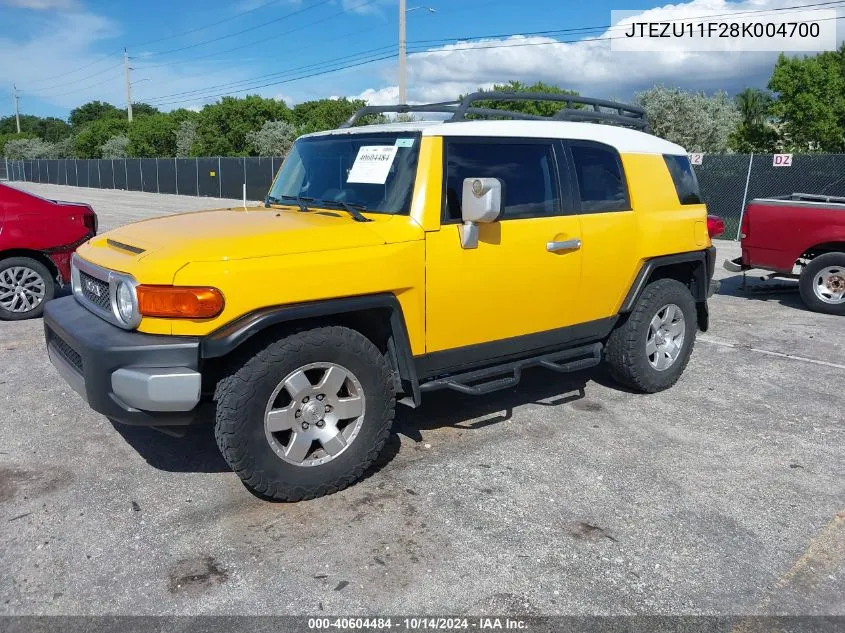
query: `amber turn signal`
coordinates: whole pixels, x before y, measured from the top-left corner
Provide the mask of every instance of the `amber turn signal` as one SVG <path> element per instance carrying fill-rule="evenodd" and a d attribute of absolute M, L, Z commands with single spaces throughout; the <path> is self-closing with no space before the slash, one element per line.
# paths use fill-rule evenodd
<path fill-rule="evenodd" d="M 222 294 L 219 290 L 209 287 L 188 287 L 140 285 L 136 288 L 139 312 L 142 316 L 149 317 L 176 318 L 213 318 L 222 312 L 224 305 L 224 299 Z"/>

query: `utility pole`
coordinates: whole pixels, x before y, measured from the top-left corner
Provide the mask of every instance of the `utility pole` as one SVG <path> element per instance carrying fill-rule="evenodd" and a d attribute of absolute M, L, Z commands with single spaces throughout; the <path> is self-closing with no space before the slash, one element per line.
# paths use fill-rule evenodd
<path fill-rule="evenodd" d="M 13 95 L 15 102 L 15 108 L 16 124 L 17 134 L 21 133 L 20 121 L 19 108 L 19 94 L 15 84 L 13 84 Z"/>
<path fill-rule="evenodd" d="M 407 14 L 406 5 L 406 0 L 399 0 L 399 94 L 399 104 L 405 104 L 407 100 L 406 87 L 406 18 Z"/>
<path fill-rule="evenodd" d="M 128 121 L 132 123 L 133 117 L 132 110 L 132 106 L 131 85 L 130 76 L 129 57 L 126 49 L 124 49 L 124 59 L 125 81 L 126 92 L 127 108 Z"/>

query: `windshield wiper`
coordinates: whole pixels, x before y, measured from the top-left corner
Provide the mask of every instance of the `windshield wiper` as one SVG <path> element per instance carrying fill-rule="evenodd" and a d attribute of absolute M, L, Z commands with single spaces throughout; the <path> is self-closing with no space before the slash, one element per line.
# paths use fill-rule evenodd
<path fill-rule="evenodd" d="M 265 199 L 265 205 L 269 207 L 269 204 L 284 204 L 289 201 L 293 201 L 298 205 L 300 212 L 308 212 L 310 210 L 306 204 L 308 202 L 313 202 L 314 198 L 299 196 L 283 195 L 276 197 L 268 195 Z"/>
<path fill-rule="evenodd" d="M 371 220 L 360 213 L 360 211 L 366 211 L 367 209 L 366 205 L 356 204 L 351 204 L 343 201 L 333 200 L 314 200 L 315 203 L 320 206 L 335 206 L 341 208 L 349 213 L 356 222 L 370 222 Z"/>

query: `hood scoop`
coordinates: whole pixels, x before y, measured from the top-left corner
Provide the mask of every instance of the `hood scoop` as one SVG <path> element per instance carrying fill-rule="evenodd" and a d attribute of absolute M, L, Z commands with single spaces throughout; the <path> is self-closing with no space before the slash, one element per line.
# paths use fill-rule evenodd
<path fill-rule="evenodd" d="M 127 252 L 138 255 L 144 253 L 145 249 L 134 246 L 109 238 L 106 243 L 111 247 L 115 249 Z"/>

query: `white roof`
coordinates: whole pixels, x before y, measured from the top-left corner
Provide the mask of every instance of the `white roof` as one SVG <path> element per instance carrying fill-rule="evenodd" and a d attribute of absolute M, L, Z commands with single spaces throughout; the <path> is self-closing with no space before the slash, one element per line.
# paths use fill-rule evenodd
<path fill-rule="evenodd" d="M 683 147 L 647 133 L 623 127 L 585 122 L 522 120 L 481 120 L 447 123 L 440 121 L 420 121 L 361 126 L 318 132 L 304 136 L 318 136 L 383 132 L 421 132 L 423 136 L 457 137 L 461 136 L 519 138 L 553 138 L 594 141 L 612 146 L 622 153 L 686 155 L 686 151 Z"/>

